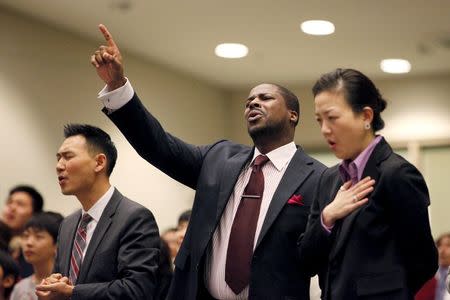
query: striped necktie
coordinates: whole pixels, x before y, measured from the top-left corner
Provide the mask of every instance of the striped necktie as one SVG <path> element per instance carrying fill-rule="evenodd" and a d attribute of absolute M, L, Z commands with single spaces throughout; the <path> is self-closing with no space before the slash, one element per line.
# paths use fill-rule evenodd
<path fill-rule="evenodd" d="M 82 219 L 77 230 L 72 250 L 70 265 L 69 279 L 74 286 L 78 277 L 80 268 L 83 261 L 83 252 L 86 246 L 87 226 L 92 219 L 92 218 L 89 214 L 85 213 L 82 217 Z"/>

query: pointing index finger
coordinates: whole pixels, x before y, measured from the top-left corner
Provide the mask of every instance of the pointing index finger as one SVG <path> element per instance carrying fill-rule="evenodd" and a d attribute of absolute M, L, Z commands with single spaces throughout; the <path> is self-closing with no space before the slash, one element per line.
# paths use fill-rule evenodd
<path fill-rule="evenodd" d="M 108 46 L 109 46 L 117 48 L 117 46 L 114 41 L 112 37 L 112 36 L 108 30 L 105 25 L 101 24 L 100 23 L 99 28 L 102 33 L 104 37 L 107 42 Z"/>

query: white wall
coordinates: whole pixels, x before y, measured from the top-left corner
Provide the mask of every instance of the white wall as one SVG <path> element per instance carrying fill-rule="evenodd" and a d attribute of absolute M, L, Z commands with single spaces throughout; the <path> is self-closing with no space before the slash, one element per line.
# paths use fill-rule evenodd
<path fill-rule="evenodd" d="M 421 161 L 423 172 L 429 189 L 431 201 L 430 212 L 431 225 L 433 234 L 436 237 L 444 233 L 450 232 L 450 220 L 449 215 L 450 209 L 449 198 L 448 200 L 450 189 L 449 185 L 450 175 L 450 145 L 446 147 L 435 147 L 431 148 L 427 147 L 422 150 Z"/>
<path fill-rule="evenodd" d="M 37 187 L 44 195 L 46 202 L 45 208 L 67 214 L 80 206 L 75 198 L 64 196 L 60 193 L 55 174 L 55 154 L 63 139 L 62 133 L 63 125 L 69 122 L 86 123 L 98 126 L 110 133 L 118 148 L 119 159 L 111 180 L 124 194 L 148 207 L 154 212 L 161 229 L 175 225 L 178 215 L 192 205 L 193 191 L 175 182 L 142 160 L 114 126 L 100 111 L 101 105 L 96 98 L 97 92 L 104 86 L 89 63 L 90 55 L 98 46 L 96 42 L 84 40 L 78 37 L 4 11 L 0 11 L 0 35 L 2 39 L 0 50 L 0 138 L 1 142 L 0 163 L 0 203 L 5 199 L 9 188 L 19 183 L 28 183 Z M 196 80 L 124 53 L 126 73 L 140 96 L 169 131 L 192 143 L 207 144 L 227 135 L 226 118 L 226 93 Z M 120 37 L 115 38 L 120 46 Z"/>

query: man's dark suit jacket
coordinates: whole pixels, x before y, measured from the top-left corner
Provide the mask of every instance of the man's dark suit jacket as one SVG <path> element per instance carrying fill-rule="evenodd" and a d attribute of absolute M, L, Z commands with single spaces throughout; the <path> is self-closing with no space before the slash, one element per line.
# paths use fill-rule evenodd
<path fill-rule="evenodd" d="M 320 180 L 318 195 L 314 202 L 307 230 L 299 243 L 299 249 L 302 267 L 313 274 L 318 273 L 323 299 L 343 299 L 347 300 L 358 299 L 413 299 L 414 295 L 420 288 L 438 270 L 437 253 L 430 230 L 427 207 L 430 203 L 427 187 L 422 176 L 416 168 L 394 152 L 383 138 L 372 153 L 363 172 L 362 178 L 369 176 L 376 180 L 374 191 L 370 194 L 368 203 L 335 224 L 331 236 L 321 226 L 320 215 L 324 207 L 332 200 L 343 183 L 339 174 L 338 166 L 334 166 L 323 173 Z"/>
<path fill-rule="evenodd" d="M 71 299 L 96 299 L 152 299 L 155 292 L 156 276 L 159 254 L 159 233 L 154 217 L 149 210 L 137 203 L 126 198 L 116 189 L 104 210 L 94 232 L 87 249 Z M 81 209 L 64 219 L 61 225 L 58 240 L 57 256 L 55 263 L 54 272 L 68 276 L 72 248 L 75 235 L 81 215 Z"/>
<path fill-rule="evenodd" d="M 206 299 L 203 272 L 205 268 L 204 259 L 213 235 L 241 171 L 250 162 L 254 152 L 253 148 L 223 140 L 209 146 L 196 146 L 188 144 L 165 132 L 159 123 L 145 108 L 135 94 L 131 101 L 118 110 L 108 115 L 142 157 L 155 166 L 176 180 L 196 190 L 191 219 L 183 242 L 175 261 L 175 271 L 168 299 Z M 257 242 L 252 262 L 249 295 L 249 299 L 309 299 L 309 285 L 310 277 L 305 275 L 298 266 L 298 258 L 296 243 L 300 234 L 304 232 L 314 192 L 319 176 L 325 168 L 322 164 L 308 156 L 299 148 L 290 163 L 272 199 Z M 286 204 L 292 195 L 302 195 L 305 205 Z"/>

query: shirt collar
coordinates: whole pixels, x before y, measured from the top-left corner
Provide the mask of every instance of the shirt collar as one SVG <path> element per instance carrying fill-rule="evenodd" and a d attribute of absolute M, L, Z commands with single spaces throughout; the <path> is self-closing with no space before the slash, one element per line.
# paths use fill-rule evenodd
<path fill-rule="evenodd" d="M 382 136 L 378 135 L 353 161 L 347 160 L 342 161 L 339 167 L 339 172 L 340 170 L 341 177 L 344 182 L 350 180 L 353 174 L 357 175 L 357 181 L 361 180 L 362 174 L 367 162 L 373 151 L 375 147 L 381 140 Z"/>
<path fill-rule="evenodd" d="M 294 142 L 291 142 L 287 144 L 277 148 L 273 150 L 266 154 L 266 155 L 278 171 L 280 171 L 287 165 L 294 155 L 297 150 L 297 148 Z M 262 153 L 255 147 L 254 155 L 252 159 L 252 163 L 256 157 Z"/>
<path fill-rule="evenodd" d="M 102 196 L 99 199 L 87 212 L 82 209 L 82 214 L 88 213 L 96 222 L 99 222 L 101 216 L 106 206 L 109 202 L 111 198 L 114 191 L 114 187 L 110 185 L 110 187 L 106 193 Z"/>

